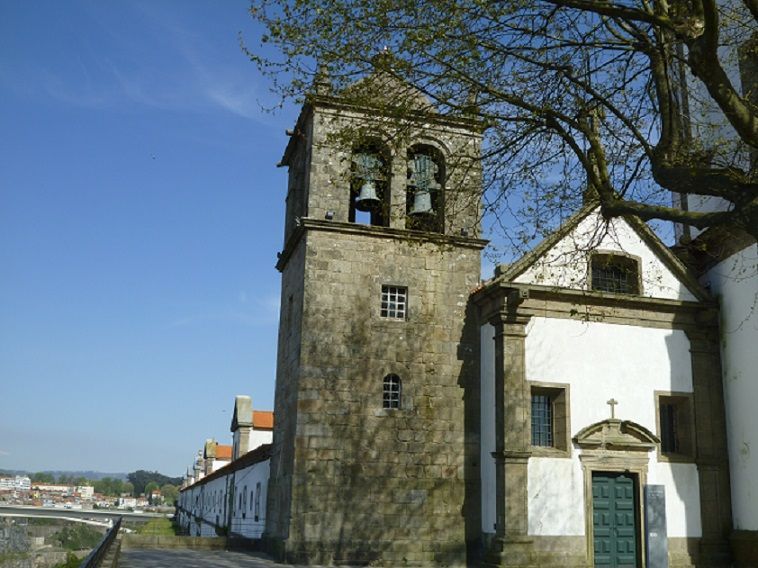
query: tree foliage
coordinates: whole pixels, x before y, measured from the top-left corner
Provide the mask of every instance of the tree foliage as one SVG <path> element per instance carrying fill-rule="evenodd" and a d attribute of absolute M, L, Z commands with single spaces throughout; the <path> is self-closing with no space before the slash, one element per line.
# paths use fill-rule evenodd
<path fill-rule="evenodd" d="M 485 143 L 485 205 L 498 220 L 512 215 L 536 230 L 525 241 L 547 231 L 587 198 L 598 200 L 606 217 L 626 215 L 678 222 L 701 229 L 726 224 L 758 236 L 758 175 L 756 171 L 758 128 L 755 93 L 741 94 L 736 86 L 740 61 L 752 65 L 753 87 L 758 43 L 756 0 L 586 0 L 494 1 L 416 0 L 405 2 L 382 0 L 253 0 L 250 13 L 267 29 L 260 47 L 246 49 L 249 56 L 271 79 L 279 94 L 301 100 L 319 81 L 349 97 L 345 87 L 374 70 L 380 70 L 414 85 L 433 101 L 438 113 L 478 117 L 488 126 Z M 714 197 L 726 203 L 712 212 L 692 204 Z M 371 104 L 355 91 L 355 104 Z"/>
<path fill-rule="evenodd" d="M 135 495 L 146 493 L 146 488 L 150 483 L 154 483 L 153 489 L 165 484 L 172 484 L 177 485 L 181 483 L 181 478 L 172 478 L 155 471 L 138 470 L 134 472 L 129 473 L 127 477 L 133 486 L 133 490 Z"/>
<path fill-rule="evenodd" d="M 85 524 L 77 523 L 65 526 L 55 534 L 55 539 L 60 543 L 61 547 L 67 550 L 81 550 L 92 549 L 101 541 L 103 537 L 102 533 Z"/>
<path fill-rule="evenodd" d="M 124 493 L 132 493 L 133 487 L 131 483 L 125 482 L 123 480 L 109 477 L 105 477 L 100 480 L 95 481 L 93 484 L 95 492 L 108 496 L 118 496 Z"/>
<path fill-rule="evenodd" d="M 176 485 L 172 484 L 164 484 L 160 489 L 164 504 L 169 505 L 173 505 L 176 501 L 179 495 L 179 491 Z"/>

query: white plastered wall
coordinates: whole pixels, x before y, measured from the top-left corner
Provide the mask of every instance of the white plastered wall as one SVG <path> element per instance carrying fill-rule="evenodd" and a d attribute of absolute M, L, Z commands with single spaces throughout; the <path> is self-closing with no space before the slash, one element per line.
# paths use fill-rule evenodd
<path fill-rule="evenodd" d="M 758 246 L 753 244 L 712 268 L 704 279 L 711 284 L 711 292 L 719 297 L 721 308 L 721 340 L 723 380 L 731 479 L 732 502 L 734 529 L 758 531 L 758 413 L 756 409 L 758 392 Z"/>
<path fill-rule="evenodd" d="M 584 427 L 610 417 L 610 409 L 606 401 L 612 398 L 618 400 L 615 417 L 636 422 L 656 433 L 655 391 L 692 392 L 692 374 L 688 340 L 684 332 L 631 326 L 558 319 L 531 318 L 526 341 L 526 380 L 570 385 L 570 430 L 572 438 Z M 584 502 L 584 479 L 577 448 L 572 448 L 571 458 L 531 457 L 528 464 L 529 535 L 579 536 L 585 533 Z M 648 471 L 648 483 L 665 485 L 668 533 L 670 537 L 701 536 L 698 472 L 694 464 L 659 463 L 651 450 Z M 482 456 L 482 528 L 484 532 L 494 533 L 495 511 L 495 467 L 491 453 L 494 448 L 494 327 L 485 324 L 482 329 Z"/>
<path fill-rule="evenodd" d="M 626 221 L 620 218 L 610 220 L 607 224 L 598 213 L 594 212 L 582 220 L 573 231 L 562 239 L 523 273 L 514 279 L 516 283 L 542 285 L 584 290 L 588 289 L 588 268 L 589 250 L 596 250 L 602 252 L 623 252 L 638 258 L 641 264 L 642 286 L 642 296 L 676 300 L 696 301 L 695 297 L 651 250 Z"/>
<path fill-rule="evenodd" d="M 270 465 L 270 460 L 266 460 L 236 471 L 234 482 L 235 497 L 231 525 L 231 533 L 249 538 L 260 538 L 265 530 L 267 493 Z M 259 505 L 259 514 L 256 521 L 255 514 L 255 499 L 256 487 L 260 482 Z M 242 495 L 242 507 L 240 507 L 240 495 Z"/>

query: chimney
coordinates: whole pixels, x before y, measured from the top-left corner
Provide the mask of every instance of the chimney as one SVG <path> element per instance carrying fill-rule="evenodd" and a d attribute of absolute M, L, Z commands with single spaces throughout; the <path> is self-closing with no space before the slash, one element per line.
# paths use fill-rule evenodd
<path fill-rule="evenodd" d="M 217 442 L 213 439 L 207 439 L 205 443 L 204 450 L 204 461 L 203 465 L 204 469 L 204 474 L 207 475 L 213 472 L 213 466 L 216 456 L 216 452 Z"/>
<path fill-rule="evenodd" d="M 231 431 L 233 435 L 233 442 L 232 459 L 233 461 L 246 454 L 250 449 L 250 442 L 252 426 L 252 401 L 249 396 L 241 395 L 235 396 L 235 404 L 233 417 L 231 425 Z"/>

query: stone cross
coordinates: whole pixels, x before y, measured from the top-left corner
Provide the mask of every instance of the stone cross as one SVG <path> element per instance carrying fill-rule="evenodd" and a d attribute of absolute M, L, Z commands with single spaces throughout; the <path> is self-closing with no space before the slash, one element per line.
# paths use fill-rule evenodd
<path fill-rule="evenodd" d="M 615 419 L 615 405 L 619 402 L 614 399 L 615 398 L 611 398 L 611 399 L 607 401 L 607 403 L 611 408 L 611 419 Z"/>

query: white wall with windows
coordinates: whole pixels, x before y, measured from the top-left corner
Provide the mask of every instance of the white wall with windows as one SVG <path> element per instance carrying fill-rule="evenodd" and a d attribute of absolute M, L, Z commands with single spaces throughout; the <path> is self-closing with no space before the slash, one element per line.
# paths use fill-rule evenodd
<path fill-rule="evenodd" d="M 634 421 L 658 435 L 656 412 L 658 391 L 692 393 L 692 376 L 689 341 L 682 331 L 562 319 L 533 317 L 527 327 L 526 348 L 526 375 L 528 381 L 540 384 L 566 384 L 570 389 L 568 429 L 572 438 L 585 427 L 611 417 L 611 409 L 607 401 L 615 399 L 615 418 Z M 585 481 L 578 449 L 571 444 L 565 457 L 531 456 L 528 466 L 528 530 L 531 535 L 580 536 L 585 534 Z M 699 482 L 697 468 L 694 463 L 659 462 L 655 451 L 649 451 L 647 482 L 665 485 L 668 537 L 696 537 L 701 536 Z M 494 365 L 494 327 L 486 323 L 481 330 L 481 388 L 482 445 L 481 449 L 482 501 L 482 527 L 484 532 L 495 533 L 495 465 L 491 453 L 495 450 Z"/>

